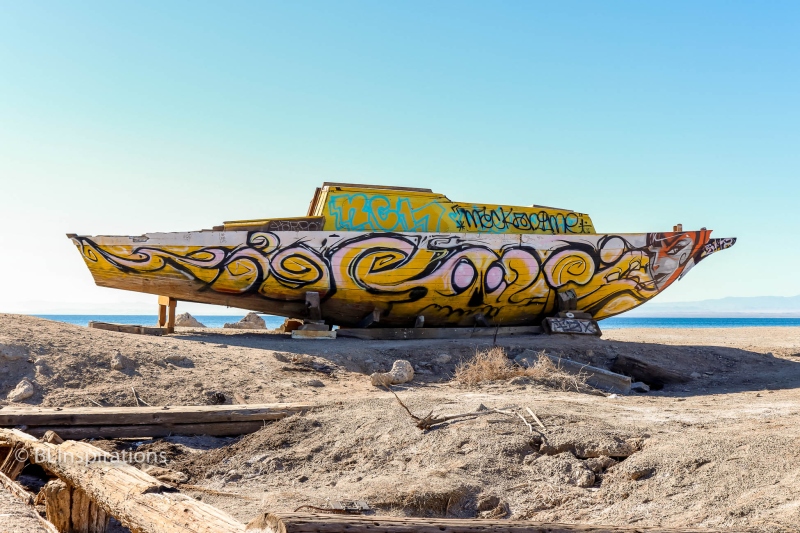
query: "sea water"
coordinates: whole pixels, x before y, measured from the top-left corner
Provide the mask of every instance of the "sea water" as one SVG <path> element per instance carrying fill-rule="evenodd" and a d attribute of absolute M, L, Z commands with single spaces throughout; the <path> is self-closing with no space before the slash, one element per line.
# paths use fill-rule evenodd
<path fill-rule="evenodd" d="M 614 317 L 600 321 L 600 326 L 602 330 L 625 328 L 707 328 L 800 326 L 800 317 L 790 318 L 755 317 L 711 318 L 684 317 L 676 318 L 650 317 L 626 317 Z M 155 326 L 158 318 L 154 315 L 34 315 L 39 317 L 81 326 L 87 326 L 90 321 L 95 321 L 148 326 Z M 228 315 L 198 315 L 194 317 L 208 328 L 222 328 L 225 323 L 237 322 L 244 314 L 240 316 Z M 283 322 L 285 318 L 268 315 L 261 315 L 269 329 L 278 328 Z"/>

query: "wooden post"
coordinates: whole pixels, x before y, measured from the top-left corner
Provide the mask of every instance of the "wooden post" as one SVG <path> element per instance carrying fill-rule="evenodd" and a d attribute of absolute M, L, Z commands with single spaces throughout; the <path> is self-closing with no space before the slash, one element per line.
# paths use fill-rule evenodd
<path fill-rule="evenodd" d="M 166 296 L 159 296 L 158 299 L 159 308 L 158 317 L 158 327 L 167 329 L 167 333 L 174 333 L 175 321 L 175 315 L 177 303 L 176 299 Z"/>
<path fill-rule="evenodd" d="M 308 314 L 308 318 L 313 321 L 318 321 L 322 319 L 320 303 L 320 297 L 319 292 L 305 292 L 305 301 L 307 309 Z"/>
<path fill-rule="evenodd" d="M 91 501 L 83 490 L 71 487 L 64 481 L 57 479 L 47 483 L 44 488 L 46 514 L 47 518 L 56 528 L 61 533 L 105 533 L 109 522 L 109 517 L 104 511 Z"/>

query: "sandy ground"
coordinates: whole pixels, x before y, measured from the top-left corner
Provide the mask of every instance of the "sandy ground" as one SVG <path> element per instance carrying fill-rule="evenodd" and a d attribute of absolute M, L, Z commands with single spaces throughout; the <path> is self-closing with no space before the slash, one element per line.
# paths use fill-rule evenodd
<path fill-rule="evenodd" d="M 673 330 L 643 329 L 609 330 L 602 339 L 540 336 L 497 338 L 511 357 L 528 349 L 542 350 L 629 374 L 654 386 L 650 393 L 615 396 L 556 390 L 518 379 L 465 388 L 450 382 L 455 365 L 492 341 L 296 341 L 276 334 L 196 329 L 161 338 L 97 331 L 29 317 L 0 314 L 0 343 L 25 353 L 17 360 L 0 359 L 0 397 L 4 397 L 25 376 L 34 383 L 35 393 L 25 404 L 58 406 L 133 405 L 132 387 L 151 405 L 204 404 L 218 392 L 234 403 L 301 401 L 318 405 L 311 412 L 275 423 L 240 439 L 178 437 L 137 443 L 95 442 L 106 449 L 126 447 L 167 452 L 167 467 L 187 474 L 190 483 L 207 489 L 191 493 L 246 522 L 264 510 L 293 510 L 302 505 L 324 507 L 332 501 L 366 500 L 380 514 L 470 517 L 482 512 L 515 519 L 648 526 L 691 526 L 733 530 L 796 531 L 800 522 L 800 363 L 800 328 L 756 328 Z M 418 371 L 414 381 L 395 390 L 415 414 L 471 412 L 483 406 L 524 414 L 528 406 L 546 426 L 532 430 L 518 417 L 494 412 L 420 431 L 390 393 L 371 387 L 367 374 L 388 368 L 398 358 L 410 360 Z M 114 356 L 124 361 L 121 371 L 110 368 Z"/>

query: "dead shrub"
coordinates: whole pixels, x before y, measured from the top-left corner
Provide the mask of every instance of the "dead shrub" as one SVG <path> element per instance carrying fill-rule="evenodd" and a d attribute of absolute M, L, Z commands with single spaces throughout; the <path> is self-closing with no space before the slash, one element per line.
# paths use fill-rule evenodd
<path fill-rule="evenodd" d="M 524 375 L 524 370 L 509 360 L 502 347 L 494 347 L 488 350 L 479 351 L 469 360 L 460 362 L 455 369 L 453 381 L 463 385 L 473 386 L 486 381 L 504 380 L 519 376 Z"/>
<path fill-rule="evenodd" d="M 453 381 L 459 384 L 471 387 L 487 381 L 507 380 L 516 377 L 526 377 L 537 384 L 566 391 L 571 390 L 582 392 L 594 390 L 586 384 L 587 374 L 571 374 L 563 370 L 547 356 L 544 350 L 538 353 L 538 357 L 532 367 L 522 368 L 508 358 L 503 348 L 499 347 L 494 347 L 490 349 L 477 352 L 470 360 L 460 362 L 455 369 Z"/>

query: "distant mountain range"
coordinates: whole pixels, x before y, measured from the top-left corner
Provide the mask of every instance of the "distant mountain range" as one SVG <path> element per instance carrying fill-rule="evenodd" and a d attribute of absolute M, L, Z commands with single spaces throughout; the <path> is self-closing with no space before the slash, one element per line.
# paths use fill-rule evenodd
<path fill-rule="evenodd" d="M 800 317 L 800 295 L 788 297 L 772 296 L 746 297 L 730 297 L 691 302 L 663 302 L 652 301 L 626 313 L 622 316 L 639 317 L 757 317 L 761 316 L 772 317 L 782 316 L 789 317 Z"/>

